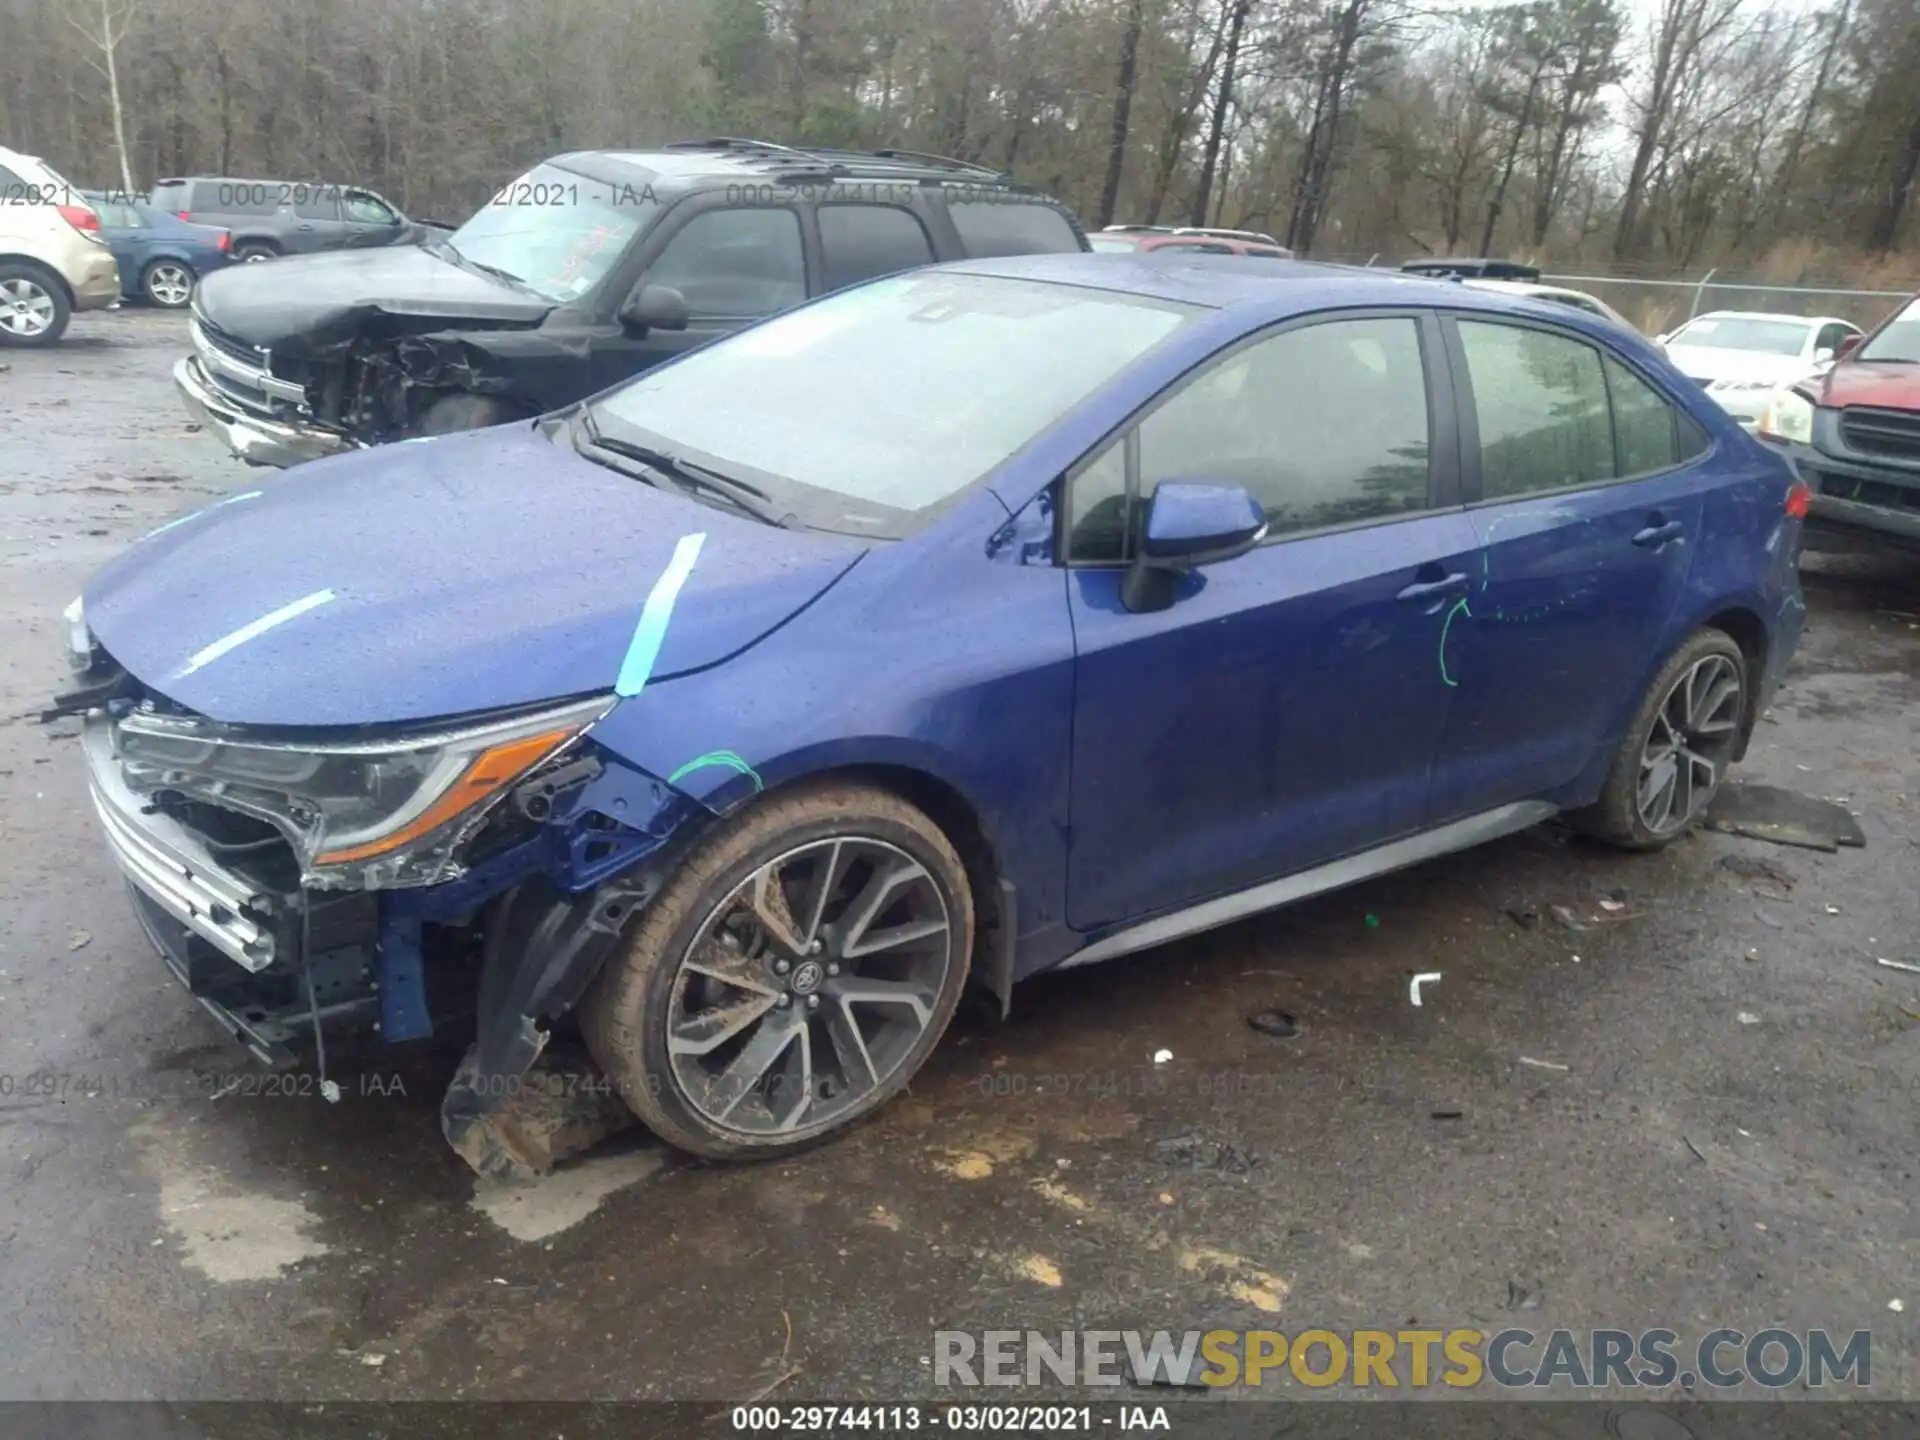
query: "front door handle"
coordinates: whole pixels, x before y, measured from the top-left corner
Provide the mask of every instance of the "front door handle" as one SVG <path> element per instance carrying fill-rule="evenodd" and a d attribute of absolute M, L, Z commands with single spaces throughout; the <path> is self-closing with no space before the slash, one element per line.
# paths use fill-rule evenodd
<path fill-rule="evenodd" d="M 1454 572 L 1439 579 L 1428 581 L 1417 581 L 1397 592 L 1396 599 L 1402 603 L 1415 604 L 1444 601 L 1444 599 L 1466 595 L 1469 585 L 1469 578 L 1464 572 Z"/>
<path fill-rule="evenodd" d="M 1634 534 L 1632 540 L 1635 545 L 1645 548 L 1657 548 L 1683 535 L 1684 523 L 1676 520 L 1649 525 Z"/>

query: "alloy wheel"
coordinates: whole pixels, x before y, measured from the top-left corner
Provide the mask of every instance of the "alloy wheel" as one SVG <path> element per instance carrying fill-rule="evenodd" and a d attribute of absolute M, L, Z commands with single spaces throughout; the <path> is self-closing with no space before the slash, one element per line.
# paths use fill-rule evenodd
<path fill-rule="evenodd" d="M 170 308 L 177 308 L 188 303 L 192 295 L 193 281 L 191 274 L 182 266 L 171 262 L 162 262 L 151 267 L 147 274 L 146 287 L 149 297 L 157 303 Z"/>
<path fill-rule="evenodd" d="M 42 286 L 31 279 L 17 276 L 0 281 L 0 328 L 21 339 L 31 339 L 44 334 L 54 323 L 56 312 L 53 296 Z"/>
<path fill-rule="evenodd" d="M 1744 685 L 1739 667 L 1727 656 L 1715 654 L 1702 658 L 1682 673 L 1660 705 L 1641 753 L 1636 803 L 1640 820 L 1656 838 L 1675 834 L 1697 819 L 1710 803 L 1731 758 L 1744 705 Z"/>
<path fill-rule="evenodd" d="M 810 842 L 761 864 L 710 911 L 680 961 L 667 1011 L 667 1050 L 674 1084 L 688 1104 L 716 1129 L 740 1135 L 766 1136 L 824 1129 L 855 1112 L 907 1062 L 931 1024 L 955 961 L 952 915 L 940 887 L 926 868 L 897 845 L 871 837 L 845 836 Z"/>

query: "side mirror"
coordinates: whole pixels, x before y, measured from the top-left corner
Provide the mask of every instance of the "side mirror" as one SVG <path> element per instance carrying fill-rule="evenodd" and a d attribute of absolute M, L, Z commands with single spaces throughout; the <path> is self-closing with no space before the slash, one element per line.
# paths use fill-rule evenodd
<path fill-rule="evenodd" d="M 1175 579 L 1193 568 L 1236 558 L 1257 546 L 1269 530 L 1265 511 L 1243 487 L 1167 480 L 1157 487 L 1141 525 L 1137 553 L 1123 580 L 1122 600 L 1128 610 L 1138 613 L 1164 609 L 1173 603 Z"/>
<path fill-rule="evenodd" d="M 1865 337 L 1860 335 L 1851 335 L 1842 339 L 1833 357 L 1837 359 L 1845 359 L 1858 349 Z"/>
<path fill-rule="evenodd" d="M 619 318 L 623 325 L 637 333 L 643 333 L 652 329 L 679 331 L 687 330 L 690 319 L 688 305 L 682 293 L 673 287 L 651 284 L 642 281 L 636 284 L 620 308 Z"/>

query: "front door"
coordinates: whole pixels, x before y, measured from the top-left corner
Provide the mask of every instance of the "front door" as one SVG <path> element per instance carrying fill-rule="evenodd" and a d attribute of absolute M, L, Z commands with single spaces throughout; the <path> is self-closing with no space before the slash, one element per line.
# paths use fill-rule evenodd
<path fill-rule="evenodd" d="M 1453 700 L 1447 734 L 1436 761 L 1429 823 L 1440 823 L 1499 804 L 1545 796 L 1581 775 L 1639 695 L 1680 597 L 1700 530 L 1703 503 L 1691 461 L 1705 450 L 1705 437 L 1643 378 L 1581 337 L 1543 327 L 1461 318 L 1453 329 L 1468 493 L 1481 546 L 1469 593 L 1455 606 L 1445 651 Z"/>
<path fill-rule="evenodd" d="M 1068 910 L 1072 926 L 1088 931 L 1225 893 L 1390 840 L 1417 827 L 1451 695 L 1436 664 L 1446 608 L 1469 584 L 1475 541 L 1471 525 L 1452 502 L 1456 454 L 1437 324 L 1404 311 L 1296 324 L 1245 343 L 1199 372 L 1069 479 L 1069 594 L 1077 645 Z M 1252 553 L 1189 575 L 1169 609 L 1137 615 L 1121 604 L 1122 564 L 1143 503 L 1162 479 L 1241 484 L 1267 509 L 1270 539 Z"/>
<path fill-rule="evenodd" d="M 689 325 L 682 331 L 652 330 L 636 335 L 614 319 L 593 343 L 593 389 L 598 390 L 644 371 L 668 359 L 805 300 L 808 293 L 806 255 L 798 212 L 778 205 L 697 209 L 675 229 L 645 268 L 642 281 L 679 290 L 688 304 Z"/>

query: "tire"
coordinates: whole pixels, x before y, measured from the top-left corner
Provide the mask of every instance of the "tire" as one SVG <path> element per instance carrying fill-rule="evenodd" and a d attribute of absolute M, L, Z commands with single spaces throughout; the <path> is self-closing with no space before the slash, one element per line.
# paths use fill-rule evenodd
<path fill-rule="evenodd" d="M 459 393 L 443 396 L 432 403 L 413 427 L 411 434 L 416 437 L 447 435 L 503 424 L 527 417 L 526 412 L 510 402 L 489 396 Z"/>
<path fill-rule="evenodd" d="M 235 261 L 241 263 L 258 263 L 279 258 L 280 252 L 272 243 L 260 241 L 246 241 L 236 245 L 233 252 Z"/>
<path fill-rule="evenodd" d="M 28 261 L 0 261 L 0 345 L 25 348 L 46 347 L 56 344 L 65 333 L 71 318 L 71 305 L 64 285 L 54 274 L 43 267 Z"/>
<path fill-rule="evenodd" d="M 669 1143 L 701 1157 L 732 1161 L 780 1157 L 824 1141 L 877 1110 L 907 1085 L 946 1030 L 965 984 L 976 922 L 965 867 L 949 840 L 925 814 L 889 792 L 854 783 L 824 783 L 773 796 L 700 843 L 666 883 L 582 1003 L 582 1030 L 589 1050 L 639 1119 Z M 821 896 L 822 873 L 832 874 L 831 889 Z"/>
<path fill-rule="evenodd" d="M 150 262 L 141 275 L 141 292 L 147 302 L 159 308 L 174 309 L 183 308 L 190 304 L 197 278 L 191 266 L 180 260 L 165 258 Z"/>
<path fill-rule="evenodd" d="M 1720 630 L 1701 629 L 1680 646 L 1655 675 L 1625 731 L 1596 804 L 1570 818 L 1586 833 L 1623 848 L 1644 851 L 1661 849 L 1698 826 L 1725 776 L 1749 706 L 1747 657 L 1735 641 Z M 1647 759 L 1663 749 L 1674 763 L 1671 788 L 1661 785 L 1662 761 Z M 1691 775 L 1691 786 L 1683 790 L 1680 781 Z"/>

